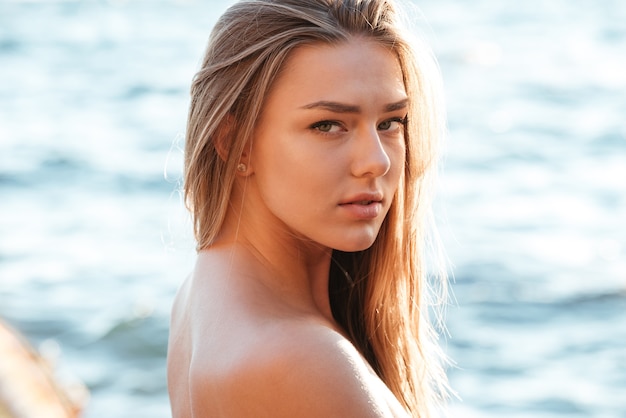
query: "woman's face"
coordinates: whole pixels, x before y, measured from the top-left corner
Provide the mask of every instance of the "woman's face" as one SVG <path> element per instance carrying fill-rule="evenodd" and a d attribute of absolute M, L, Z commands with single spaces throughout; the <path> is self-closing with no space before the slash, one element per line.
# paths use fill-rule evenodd
<path fill-rule="evenodd" d="M 393 200 L 405 164 L 405 146 L 404 129 L 407 113 L 407 98 L 400 65 L 395 54 L 374 42 L 362 39 L 353 39 L 337 45 L 316 44 L 300 47 L 291 54 L 265 103 L 262 114 L 256 129 L 250 154 L 248 184 L 257 201 L 256 213 L 288 236 L 315 242 L 325 247 L 347 251 L 363 250 L 372 245 Z"/>

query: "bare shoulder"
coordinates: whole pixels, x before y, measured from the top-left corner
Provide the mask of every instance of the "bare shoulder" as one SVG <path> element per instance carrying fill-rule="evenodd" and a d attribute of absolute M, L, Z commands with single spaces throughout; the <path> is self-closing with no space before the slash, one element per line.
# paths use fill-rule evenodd
<path fill-rule="evenodd" d="M 188 319 L 189 313 L 186 307 L 188 302 L 189 282 L 188 278 L 178 291 L 175 298 L 171 312 L 167 359 L 167 370 L 168 390 L 174 415 L 176 418 L 189 417 L 191 412 L 190 400 L 188 396 L 188 374 L 184 371 L 188 370 L 191 359 L 191 344 Z"/>
<path fill-rule="evenodd" d="M 353 345 L 326 320 L 313 314 L 294 310 L 291 306 L 282 304 L 253 281 L 245 281 L 245 276 L 228 276 L 229 272 L 226 268 L 220 268 L 219 257 L 209 254 L 191 279 L 186 281 L 179 291 L 173 306 L 168 353 L 168 385 L 174 418 L 198 416 L 225 417 L 303 417 L 407 417 L 406 413 L 386 386 L 369 367 Z"/>
<path fill-rule="evenodd" d="M 312 321 L 294 320 L 274 325 L 251 338 L 248 344 L 231 363 L 221 376 L 215 376 L 214 387 L 219 387 L 220 416 L 237 417 L 360 417 L 383 417 L 406 416 L 399 404 L 388 389 L 368 367 L 352 344 L 340 334 L 328 327 Z M 201 384 L 191 390 L 200 389 L 199 397 L 209 391 Z M 198 376 L 201 383 L 207 376 Z"/>

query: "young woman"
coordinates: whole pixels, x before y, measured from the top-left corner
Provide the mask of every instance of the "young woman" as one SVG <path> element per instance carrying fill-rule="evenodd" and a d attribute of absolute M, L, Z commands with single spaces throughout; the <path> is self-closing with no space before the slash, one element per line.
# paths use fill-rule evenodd
<path fill-rule="evenodd" d="M 436 167 L 437 142 L 444 125 L 438 97 L 439 76 L 429 52 L 409 42 L 399 27 L 397 10 L 391 0 L 251 0 L 238 2 L 220 18 L 211 35 L 202 67 L 194 78 L 185 149 L 185 197 L 193 217 L 198 247 L 197 266 L 178 292 L 173 309 L 168 358 L 168 382 L 174 417 L 428 417 L 446 385 L 433 335 L 426 317 L 432 284 L 428 284 L 424 253 L 431 212 L 428 189 Z"/>

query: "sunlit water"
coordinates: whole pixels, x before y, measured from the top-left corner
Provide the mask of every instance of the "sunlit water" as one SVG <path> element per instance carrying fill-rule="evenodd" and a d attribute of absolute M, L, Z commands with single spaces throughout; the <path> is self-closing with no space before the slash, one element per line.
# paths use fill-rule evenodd
<path fill-rule="evenodd" d="M 626 3 L 616 1 L 518 2 L 430 0 L 419 3 L 431 27 L 423 30 L 439 56 L 446 86 L 450 133 L 437 213 L 456 278 L 452 286 L 456 299 L 446 315 L 450 336 L 442 342 L 457 364 L 448 374 L 462 401 L 453 401 L 454 417 L 626 417 Z M 196 69 L 212 24 L 226 3 L 191 1 L 85 1 L 43 2 L 0 0 L 0 314 L 49 355 L 56 356 L 62 380 L 83 380 L 92 394 L 85 417 L 170 417 L 165 380 L 165 361 L 169 308 L 176 288 L 193 263 L 193 243 L 177 189 L 190 78 Z"/>

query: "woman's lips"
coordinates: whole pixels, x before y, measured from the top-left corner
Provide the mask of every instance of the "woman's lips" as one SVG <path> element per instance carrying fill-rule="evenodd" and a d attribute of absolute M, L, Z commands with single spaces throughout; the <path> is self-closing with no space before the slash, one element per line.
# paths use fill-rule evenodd
<path fill-rule="evenodd" d="M 340 201 L 340 205 L 351 204 L 358 204 L 365 205 L 373 203 L 382 203 L 383 197 L 382 193 L 378 192 L 362 192 L 364 193 L 359 193 L 351 196 L 341 202 Z"/>
<path fill-rule="evenodd" d="M 339 206 L 348 213 L 351 217 L 362 220 L 370 220 L 378 217 L 382 211 L 382 201 L 378 200 L 371 200 L 364 199 L 351 201 L 345 203 L 341 203 Z"/>

